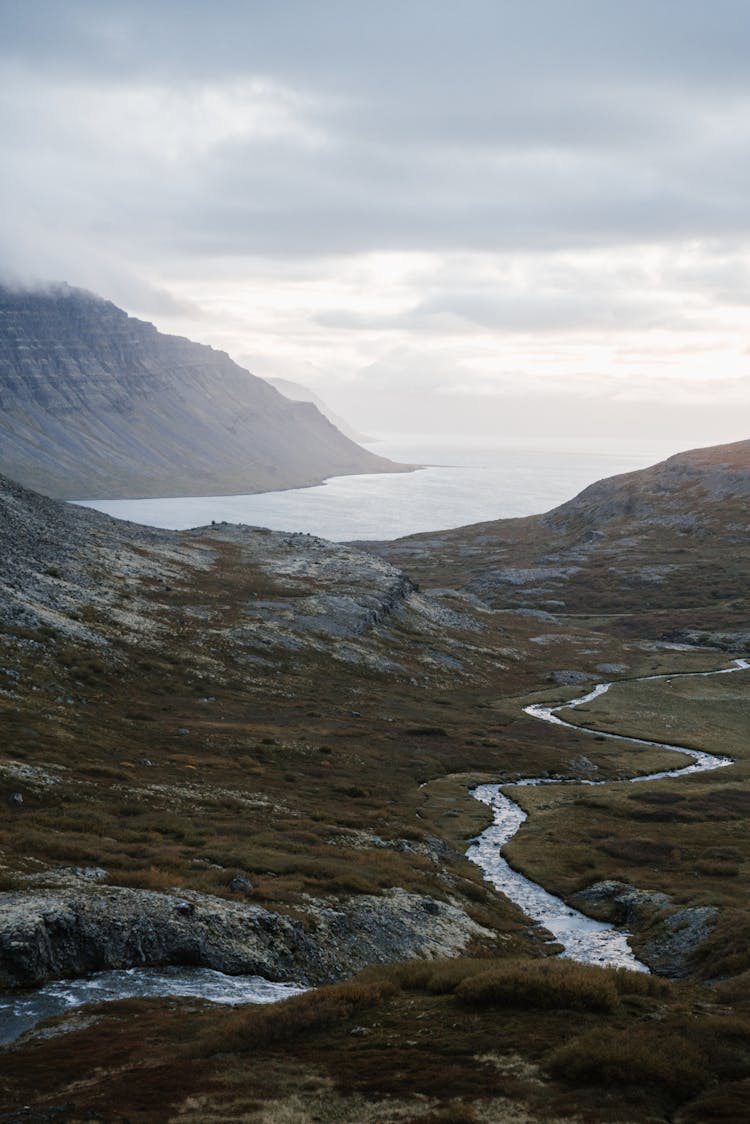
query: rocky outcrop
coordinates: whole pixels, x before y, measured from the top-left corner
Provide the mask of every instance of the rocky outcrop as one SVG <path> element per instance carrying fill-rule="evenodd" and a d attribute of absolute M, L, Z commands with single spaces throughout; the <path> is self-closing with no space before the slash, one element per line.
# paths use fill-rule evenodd
<path fill-rule="evenodd" d="M 718 909 L 711 907 L 691 907 L 676 909 L 672 899 L 666 894 L 656 891 L 645 891 L 616 880 L 607 880 L 593 884 L 572 896 L 571 903 L 586 913 L 598 919 L 625 926 L 635 934 L 634 946 L 640 959 L 660 975 L 679 980 L 690 975 L 693 956 L 700 945 L 710 936 L 718 915 Z"/>
<path fill-rule="evenodd" d="M 238 903 L 191 891 L 167 893 L 91 884 L 92 878 L 83 870 L 78 877 L 50 878 L 54 888 L 0 894 L 0 988 L 31 987 L 53 978 L 81 976 L 98 970 L 171 964 L 208 967 L 230 974 L 256 974 L 271 979 L 318 983 L 352 974 L 368 964 L 414 958 L 458 955 L 473 938 L 492 939 L 492 933 L 471 920 L 461 908 L 397 888 L 382 896 L 364 895 L 342 903 L 310 902 L 311 932 L 302 923 L 253 905 Z"/>
<path fill-rule="evenodd" d="M 667 909 L 672 903 L 668 895 L 657 891 L 644 891 L 617 880 L 605 880 L 593 884 L 572 896 L 571 902 L 578 908 L 597 919 L 632 928 L 642 927 L 650 922 L 658 912 Z"/>
<path fill-rule="evenodd" d="M 111 303 L 66 285 L 43 290 L 16 291 L 0 287 L 0 470 L 31 488 L 65 499 L 226 494 L 280 489 L 316 483 L 329 476 L 365 472 L 397 471 L 400 467 L 363 449 L 339 431 L 309 402 L 293 402 L 232 361 L 226 354 L 184 338 L 161 334 L 154 326 L 131 317 Z"/>
<path fill-rule="evenodd" d="M 495 934 L 471 920 L 462 908 L 433 898 L 394 888 L 381 896 L 365 895 L 352 898 L 342 905 L 313 902 L 310 907 L 316 937 L 325 953 L 332 977 L 349 974 L 374 963 L 386 963 L 415 958 L 433 959 L 459 955 L 472 940 L 495 940 Z"/>
<path fill-rule="evenodd" d="M 655 925 L 644 936 L 644 940 L 639 946 L 639 954 L 657 974 L 677 979 L 687 977 L 694 968 L 693 957 L 698 948 L 711 935 L 720 911 L 714 907 L 689 907 L 675 911 Z"/>
<path fill-rule="evenodd" d="M 28 987 L 52 978 L 81 976 L 99 970 L 161 964 L 201 965 L 232 974 L 244 973 L 263 975 L 272 979 L 293 978 L 297 973 L 312 979 L 326 976 L 315 946 L 301 924 L 259 908 L 192 893 L 180 895 L 106 886 L 90 892 L 85 889 L 3 894 L 0 924 L 0 987 Z"/>

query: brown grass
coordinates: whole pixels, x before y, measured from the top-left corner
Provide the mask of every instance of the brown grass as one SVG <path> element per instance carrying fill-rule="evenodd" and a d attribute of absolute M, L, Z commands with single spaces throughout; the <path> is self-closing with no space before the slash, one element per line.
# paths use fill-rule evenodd
<path fill-rule="evenodd" d="M 235 1052 L 243 1053 L 258 1047 L 287 1043 L 309 1032 L 321 1030 L 346 1021 L 356 1013 L 379 1003 L 392 989 L 385 983 L 367 983 L 354 982 L 322 987 L 269 1006 L 245 1008 L 224 1021 L 220 1030 L 214 1035 L 209 1034 L 191 1047 L 203 1056 L 213 1053 Z"/>
<path fill-rule="evenodd" d="M 618 992 L 611 974 L 605 969 L 599 969 L 566 960 L 519 960 L 506 962 L 486 972 L 464 979 L 455 989 L 456 996 L 466 1005 L 474 1008 L 497 1007 L 520 1007 L 528 1009 L 558 1009 L 605 1012 L 614 1011 L 618 1002 Z"/>
<path fill-rule="evenodd" d="M 712 1075 L 707 1069 L 705 1055 L 686 1037 L 642 1027 L 637 1032 L 603 1027 L 587 1033 L 560 1046 L 549 1055 L 545 1066 L 552 1075 L 574 1084 L 585 1084 L 638 1086 L 655 1085 L 679 1097 L 694 1095 L 710 1083 Z"/>

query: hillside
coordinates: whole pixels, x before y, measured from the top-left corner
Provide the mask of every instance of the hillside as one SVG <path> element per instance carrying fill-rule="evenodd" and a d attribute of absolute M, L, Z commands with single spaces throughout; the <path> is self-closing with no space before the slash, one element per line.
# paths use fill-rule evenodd
<path fill-rule="evenodd" d="M 378 544 L 368 542 L 367 549 L 405 568 L 427 587 L 455 586 L 472 593 L 493 609 L 513 607 L 545 611 L 624 635 L 693 640 L 707 637 L 733 650 L 750 642 L 750 601 L 747 578 L 750 567 L 750 440 L 680 453 L 655 466 L 596 482 L 571 500 L 545 514 L 521 519 L 505 519 Z"/>
<path fill-rule="evenodd" d="M 638 515 L 621 510 L 622 482 L 599 485 L 597 523 L 581 501 L 540 519 L 474 528 L 395 544 L 407 567 L 344 543 L 223 524 L 178 533 L 141 527 L 38 495 L 0 476 L 0 988 L 0 1008 L 34 1003 L 36 985 L 105 969 L 172 964 L 314 985 L 310 993 L 267 1007 L 221 1007 L 192 998 L 139 998 L 72 1009 L 1 1048 L 0 1101 L 9 1120 L 274 1121 L 597 1121 L 673 1120 L 677 1124 L 711 1124 L 747 1118 L 750 1050 L 747 872 L 749 868 L 747 708 L 750 671 L 702 678 L 728 664 L 726 652 L 623 635 L 620 616 L 585 619 L 566 606 L 529 608 L 547 549 L 578 550 L 603 595 L 638 600 L 618 578 L 642 568 L 658 518 L 677 502 L 658 498 L 673 469 L 647 476 L 654 500 L 631 488 Z M 504 850 L 513 867 L 585 913 L 629 929 L 633 948 L 656 976 L 557 959 L 548 933 L 468 861 L 466 847 L 488 825 L 489 809 L 469 793 L 478 782 L 501 783 L 528 816 Z M 677 472 L 686 507 L 708 494 L 706 475 L 718 470 L 710 534 L 691 539 L 692 572 L 726 558 L 738 580 L 746 564 L 740 518 L 742 465 L 716 470 L 709 454 Z M 630 744 L 622 733 L 731 755 L 732 767 L 629 785 L 627 779 L 676 766 L 673 749 Z M 524 710 L 529 702 L 565 703 L 604 677 L 617 680 L 608 693 L 567 714 L 573 725 L 542 723 Z M 524 581 L 473 591 L 488 578 L 488 548 Z M 713 603 L 696 590 L 686 621 Z M 716 614 L 731 623 L 731 607 L 717 602 Z M 608 543 L 600 556 L 583 548 Z"/>
<path fill-rule="evenodd" d="M 161 334 L 152 325 L 131 317 L 111 303 L 81 290 L 59 285 L 51 289 L 19 291 L 0 287 L 0 470 L 29 487 L 60 498 L 121 498 L 244 493 L 310 485 L 335 474 L 398 471 L 401 467 L 362 449 L 341 433 L 311 403 L 293 402 L 233 362 L 226 354 L 183 338 Z"/>

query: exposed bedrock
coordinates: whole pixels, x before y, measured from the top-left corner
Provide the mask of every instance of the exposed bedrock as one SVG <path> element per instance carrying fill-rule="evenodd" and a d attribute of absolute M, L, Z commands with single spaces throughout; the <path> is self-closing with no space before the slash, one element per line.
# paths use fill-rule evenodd
<path fill-rule="evenodd" d="M 675 979 L 684 978 L 691 974 L 691 962 L 699 946 L 710 936 L 718 917 L 718 910 L 714 907 L 689 907 L 677 909 L 669 895 L 660 892 L 641 890 L 618 880 L 606 880 L 594 884 L 572 896 L 570 903 L 593 917 L 628 927 L 635 935 L 634 946 L 640 959 L 660 975 Z"/>
<path fill-rule="evenodd" d="M 472 938 L 490 938 L 492 934 L 471 920 L 461 908 L 398 889 L 381 896 L 360 896 L 339 904 L 310 902 L 311 933 L 302 922 L 257 907 L 194 892 L 167 893 L 108 886 L 82 886 L 57 890 L 23 891 L 0 895 L 0 988 L 32 987 L 49 979 L 80 976 L 100 970 L 169 964 L 203 966 L 231 974 L 258 974 L 271 979 L 318 983 L 348 975 L 371 963 L 394 961 L 414 957 L 450 956 L 460 953 Z"/>

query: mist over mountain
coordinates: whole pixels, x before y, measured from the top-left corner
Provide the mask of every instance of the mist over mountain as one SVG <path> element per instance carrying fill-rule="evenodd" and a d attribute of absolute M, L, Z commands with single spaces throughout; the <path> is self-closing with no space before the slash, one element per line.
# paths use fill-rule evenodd
<path fill-rule="evenodd" d="M 278 377 L 270 377 L 265 380 L 287 398 L 293 401 L 312 402 L 328 420 L 332 422 L 338 429 L 352 440 L 359 443 L 371 440 L 369 436 L 357 430 L 330 408 L 320 397 L 307 387 L 295 381 Z"/>
<path fill-rule="evenodd" d="M 59 498 L 121 498 L 242 493 L 306 486 L 333 475 L 396 471 L 402 467 L 362 449 L 333 426 L 311 402 L 293 402 L 213 348 L 159 332 L 153 325 L 131 317 L 112 303 L 83 290 L 61 285 L 23 290 L 0 286 L 0 469 L 23 484 Z"/>

